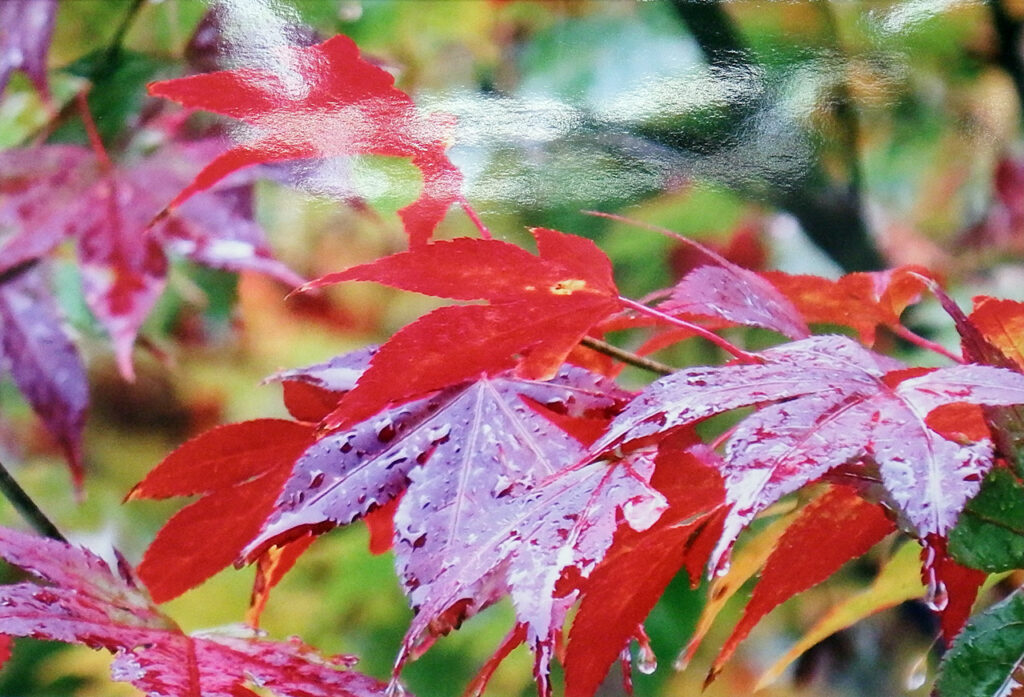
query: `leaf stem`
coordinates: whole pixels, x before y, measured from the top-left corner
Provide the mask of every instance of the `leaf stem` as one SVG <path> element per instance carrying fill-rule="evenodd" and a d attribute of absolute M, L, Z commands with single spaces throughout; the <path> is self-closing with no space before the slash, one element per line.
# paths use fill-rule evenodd
<path fill-rule="evenodd" d="M 84 90 L 77 93 L 75 97 L 76 103 L 92 148 L 98 159 L 104 171 L 109 174 L 113 171 L 113 165 L 108 155 L 100 137 L 88 105 L 87 95 L 87 91 Z"/>
<path fill-rule="evenodd" d="M 639 312 L 661 320 L 665 322 L 691 331 L 714 344 L 740 360 L 752 363 L 758 363 L 762 362 L 759 356 L 745 351 L 722 337 L 698 325 L 665 313 L 632 300 L 623 296 L 619 296 L 619 300 L 625 305 Z"/>
<path fill-rule="evenodd" d="M 460 204 L 464 211 L 480 232 L 482 238 L 488 240 L 493 239 L 492 234 L 479 216 L 472 207 L 466 198 L 462 197 L 460 200 Z"/>
<path fill-rule="evenodd" d="M 941 345 L 917 334 L 902 325 L 897 325 L 892 329 L 896 335 L 915 345 L 925 349 L 933 351 L 957 363 L 961 364 L 965 362 L 963 358 L 953 353 Z"/>
<path fill-rule="evenodd" d="M 42 511 L 34 501 L 14 479 L 4 465 L 0 462 L 0 493 L 5 497 L 28 524 L 37 532 L 45 537 L 66 543 L 67 540 L 55 525 Z"/>
<path fill-rule="evenodd" d="M 580 343 L 593 350 L 639 368 L 662 375 L 668 375 L 674 373 L 676 369 L 662 363 L 635 354 L 593 337 L 585 336 Z"/>

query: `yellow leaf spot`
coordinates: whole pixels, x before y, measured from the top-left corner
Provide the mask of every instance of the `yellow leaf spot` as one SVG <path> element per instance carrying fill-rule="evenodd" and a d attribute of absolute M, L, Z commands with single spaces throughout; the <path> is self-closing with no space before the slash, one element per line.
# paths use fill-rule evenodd
<path fill-rule="evenodd" d="M 550 292 L 555 295 L 570 295 L 578 291 L 584 290 L 587 285 L 586 281 L 581 279 L 568 279 L 557 283 L 550 288 Z"/>

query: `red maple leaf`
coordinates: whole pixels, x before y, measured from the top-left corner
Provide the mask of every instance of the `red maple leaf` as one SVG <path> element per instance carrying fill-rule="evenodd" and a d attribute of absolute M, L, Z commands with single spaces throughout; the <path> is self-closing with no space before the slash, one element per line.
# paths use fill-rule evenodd
<path fill-rule="evenodd" d="M 596 455 L 620 444 L 697 422 L 712 415 L 745 406 L 761 407 L 734 427 L 726 443 L 723 470 L 730 509 L 713 563 L 720 565 L 737 534 L 767 505 L 841 465 L 867 462 L 877 467 L 886 496 L 924 543 L 930 535 L 945 536 L 965 504 L 978 491 L 982 477 L 992 464 L 993 448 L 989 439 L 967 443 L 950 441 L 926 425 L 926 417 L 936 407 L 958 403 L 1005 405 L 1024 403 L 1024 375 L 991 366 L 959 365 L 907 378 L 896 361 L 871 352 L 846 337 L 820 336 L 772 348 L 759 354 L 763 364 L 686 369 L 652 383 L 612 423 L 608 432 L 591 451 Z"/>
<path fill-rule="evenodd" d="M 238 146 L 215 159 L 169 205 L 174 208 L 236 170 L 253 164 L 344 155 L 371 154 L 409 158 L 423 174 L 423 190 L 419 199 L 400 211 L 412 247 L 425 243 L 450 206 L 461 199 L 461 175 L 445 155 L 452 129 L 451 118 L 436 115 L 422 116 L 408 95 L 394 87 L 392 75 L 361 58 L 354 41 L 340 34 L 312 47 L 280 47 L 279 71 L 245 68 L 214 72 L 150 84 L 150 94 L 245 121 L 254 129 L 249 142 Z"/>
<path fill-rule="evenodd" d="M 369 368 L 326 420 L 323 427 L 332 428 L 364 420 L 392 402 L 419 395 L 486 374 L 495 374 L 515 367 L 520 376 L 537 379 L 552 376 L 569 353 L 592 326 L 621 307 L 608 259 L 591 241 L 552 230 L 534 228 L 538 257 L 502 241 L 465 238 L 433 243 L 327 276 L 305 285 L 309 289 L 345 281 L 372 281 L 425 294 L 462 300 L 487 300 L 490 304 L 441 307 L 398 331 L 371 359 Z"/>
<path fill-rule="evenodd" d="M 721 648 L 711 667 L 709 678 L 717 674 L 760 619 L 785 600 L 827 579 L 845 563 L 864 554 L 874 545 L 897 528 L 880 506 L 864 500 L 858 492 L 848 487 L 837 486 L 832 488 L 804 508 L 797 519 L 788 527 L 776 544 L 761 573 L 758 582 L 738 624 Z"/>
<path fill-rule="evenodd" d="M 0 587 L 0 632 L 15 636 L 28 636 L 106 649 L 115 655 L 111 670 L 113 679 L 130 683 L 148 695 L 202 695 L 206 697 L 252 697 L 255 693 L 245 686 L 259 687 L 281 697 L 365 697 L 385 694 L 386 686 L 349 668 L 356 662 L 352 656 L 323 656 L 297 640 L 277 642 L 257 638 L 253 632 L 206 632 L 188 635 L 156 608 L 122 564 L 115 575 L 104 561 L 85 549 L 0 528 L 0 556 L 43 580 L 47 585 L 26 582 Z"/>
<path fill-rule="evenodd" d="M 197 585 L 238 558 L 242 549 L 258 532 L 269 515 L 294 462 L 313 443 L 313 430 L 311 426 L 283 420 L 261 419 L 216 428 L 188 442 L 173 452 L 132 489 L 126 499 L 201 495 L 200 499 L 176 513 L 161 530 L 146 552 L 137 571 L 158 603 L 166 601 Z"/>

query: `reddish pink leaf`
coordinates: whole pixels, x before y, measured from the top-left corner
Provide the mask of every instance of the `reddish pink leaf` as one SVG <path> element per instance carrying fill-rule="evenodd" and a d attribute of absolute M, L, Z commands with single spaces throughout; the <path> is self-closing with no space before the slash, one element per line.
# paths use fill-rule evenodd
<path fill-rule="evenodd" d="M 135 166 L 108 172 L 89 151 L 71 146 L 45 146 L 0 153 L 0 223 L 8 223 L 14 232 L 0 250 L 0 271 L 43 257 L 66 237 L 77 240 L 86 303 L 110 334 L 122 373 L 131 376 L 131 351 L 138 331 L 164 286 L 167 267 L 166 251 L 175 252 L 207 266 L 235 271 L 249 269 L 269 274 L 287 283 L 298 284 L 303 280 L 272 258 L 258 226 L 252 220 L 247 188 L 221 189 L 193 201 L 152 228 L 146 228 L 153 217 L 215 148 L 212 140 L 185 144 L 168 144 Z"/>
<path fill-rule="evenodd" d="M 195 586 L 237 559 L 243 547 L 254 538 L 269 515 L 295 460 L 313 441 L 312 427 L 281 420 L 264 419 L 216 428 L 181 446 L 162 462 L 130 492 L 128 499 L 157 498 L 203 494 L 201 499 L 178 512 L 161 530 L 147 551 L 138 570 L 157 602 L 168 600 Z"/>
<path fill-rule="evenodd" d="M 52 37 L 57 7 L 57 0 L 6 0 L 0 3 L 0 95 L 4 91 L 14 69 L 25 73 L 44 97 L 49 98 L 46 60 Z"/>
<path fill-rule="evenodd" d="M 655 382 L 619 415 L 592 451 L 596 455 L 618 444 L 694 423 L 712 415 L 743 406 L 768 404 L 738 424 L 726 442 L 723 472 L 731 508 L 713 563 L 720 565 L 740 530 L 770 503 L 843 464 L 870 461 L 877 465 L 887 494 L 921 537 L 946 534 L 966 502 L 978 491 L 982 477 L 992 464 L 992 442 L 954 443 L 926 426 L 926 416 L 937 407 L 960 402 L 989 405 L 1021 404 L 1024 399 L 1024 376 L 997 367 L 969 365 L 944 368 L 890 385 L 884 378 L 899 365 L 843 337 L 825 335 L 762 351 L 763 364 L 686 369 Z"/>
<path fill-rule="evenodd" d="M 717 674 L 760 619 L 777 606 L 795 595 L 824 581 L 848 561 L 864 554 L 879 541 L 897 528 L 878 505 L 870 503 L 849 487 L 834 487 L 804 508 L 799 517 L 787 528 L 771 553 L 740 621 L 712 664 L 711 675 Z"/>
<path fill-rule="evenodd" d="M 66 454 L 76 487 L 82 486 L 83 469 L 81 443 L 88 400 L 88 385 L 82 360 L 63 329 L 62 322 L 39 269 L 30 269 L 0 284 L 0 344 L 12 377 L 21 392 Z"/>
<path fill-rule="evenodd" d="M 29 582 L 0 587 L 0 633 L 102 647 L 115 654 L 111 672 L 114 679 L 129 683 L 150 695 L 202 695 L 206 697 L 237 697 L 250 693 L 243 685 L 263 688 L 280 697 L 364 697 L 384 694 L 386 686 L 349 669 L 356 660 L 349 656 L 324 657 L 297 641 L 277 642 L 210 632 L 186 636 L 171 619 L 159 612 L 131 577 L 114 575 L 104 561 L 88 551 L 62 543 L 0 528 L 0 556 L 49 583 L 46 587 Z"/>
<path fill-rule="evenodd" d="M 594 324 L 618 309 L 619 303 L 608 260 L 591 241 L 538 227 L 532 231 L 538 244 L 539 257 L 501 241 L 464 238 L 427 245 L 319 279 L 306 287 L 318 287 L 343 281 L 370 280 L 409 290 L 458 299 L 489 299 L 490 305 L 444 307 L 430 313 L 396 333 L 371 360 L 369 368 L 324 424 L 329 427 L 350 425 L 370 416 L 392 402 L 423 394 L 484 374 L 492 375 L 517 366 L 520 374 L 531 379 L 552 376 L 571 350 Z"/>
<path fill-rule="evenodd" d="M 583 598 L 571 629 L 565 660 L 566 697 L 591 697 L 636 630 L 653 608 L 669 583 L 691 555 L 694 538 L 720 507 L 725 494 L 720 475 L 693 453 L 670 451 L 658 455 L 651 484 L 667 498 L 668 508 L 652 527 L 639 532 L 627 526 L 620 526 L 603 560 L 583 586 Z M 706 561 L 708 548 L 701 562 Z"/>
<path fill-rule="evenodd" d="M 669 313 L 724 319 L 731 323 L 767 328 L 794 339 L 807 337 L 809 333 L 806 323 L 792 303 L 770 283 L 756 273 L 731 262 L 715 252 L 695 242 L 681 238 L 695 252 L 695 256 L 702 256 L 701 263 L 687 273 L 672 290 L 670 298 L 659 306 L 661 310 Z"/>
<path fill-rule="evenodd" d="M 208 110 L 245 121 L 255 127 L 256 135 L 250 143 L 236 147 L 213 161 L 171 202 L 173 208 L 238 169 L 260 163 L 343 155 L 372 154 L 410 158 L 423 174 L 424 186 L 420 198 L 400 212 L 413 247 L 425 243 L 450 206 L 460 199 L 461 176 L 444 154 L 453 127 L 450 119 L 435 115 L 425 117 L 418 113 L 410 97 L 393 86 L 393 76 L 359 57 L 359 50 L 349 38 L 340 35 L 310 47 L 281 47 L 279 72 L 246 68 L 204 74 L 150 84 L 150 93 L 177 101 L 186 106 Z"/>
<path fill-rule="evenodd" d="M 72 235 L 76 219 L 81 215 L 78 202 L 99 175 L 93 152 L 85 148 L 69 145 L 5 150 L 0 153 L 0 224 L 11 230 L 0 249 L 0 271 L 6 271 L 46 255 L 64 239 Z"/>

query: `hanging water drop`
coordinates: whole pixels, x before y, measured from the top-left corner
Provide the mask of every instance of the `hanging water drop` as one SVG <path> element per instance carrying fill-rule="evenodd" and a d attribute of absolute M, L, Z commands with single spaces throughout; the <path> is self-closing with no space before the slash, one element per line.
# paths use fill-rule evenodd
<path fill-rule="evenodd" d="M 928 674 L 928 651 L 926 651 L 911 664 L 904 679 L 904 686 L 907 691 L 915 691 L 923 687 L 927 680 Z"/>
<path fill-rule="evenodd" d="M 648 646 L 646 652 L 642 647 L 637 659 L 636 666 L 638 671 L 646 675 L 651 675 L 657 670 L 658 664 L 655 655 Z"/>
<path fill-rule="evenodd" d="M 657 669 L 658 665 L 656 656 L 650 644 L 649 638 L 641 626 L 638 632 L 636 639 L 638 643 L 636 666 L 639 672 L 646 675 L 653 674 Z"/>

